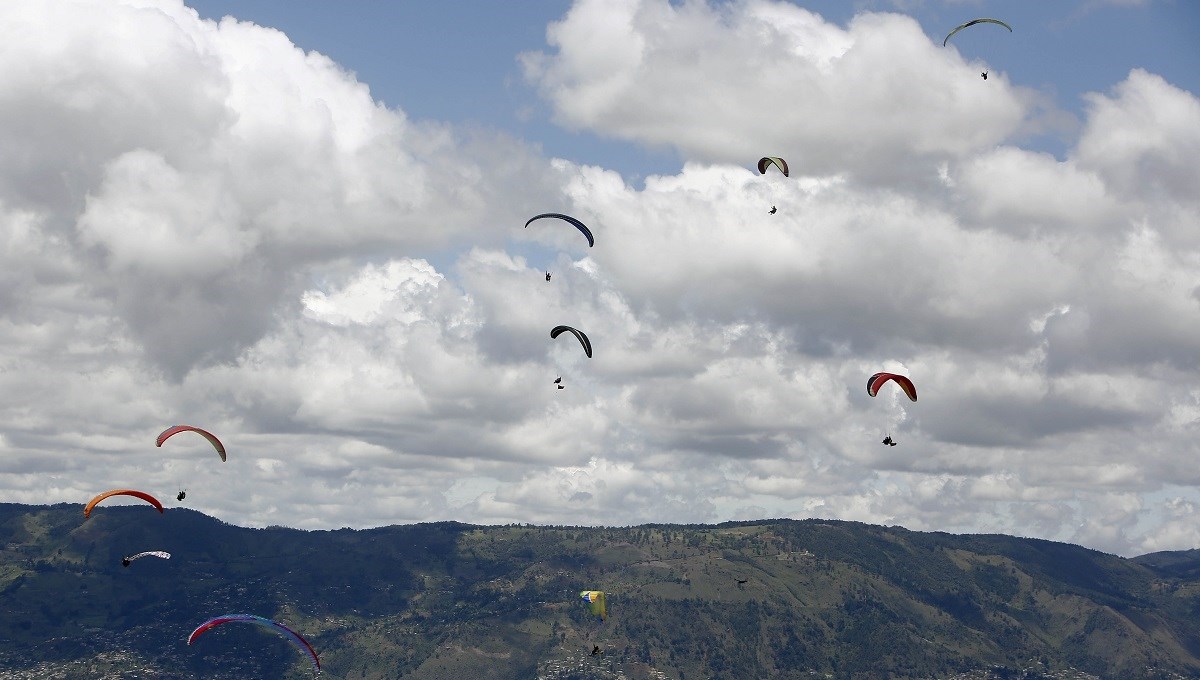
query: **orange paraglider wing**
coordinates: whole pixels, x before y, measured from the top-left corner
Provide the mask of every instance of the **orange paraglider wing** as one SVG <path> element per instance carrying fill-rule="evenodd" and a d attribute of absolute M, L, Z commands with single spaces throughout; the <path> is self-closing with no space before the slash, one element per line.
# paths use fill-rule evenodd
<path fill-rule="evenodd" d="M 119 495 L 126 495 L 135 497 L 146 501 L 156 507 L 160 513 L 164 512 L 162 504 L 155 498 L 147 493 L 135 490 L 123 489 L 115 489 L 99 494 L 87 503 L 84 509 L 85 518 L 89 517 L 94 507 L 102 501 L 112 496 Z"/>

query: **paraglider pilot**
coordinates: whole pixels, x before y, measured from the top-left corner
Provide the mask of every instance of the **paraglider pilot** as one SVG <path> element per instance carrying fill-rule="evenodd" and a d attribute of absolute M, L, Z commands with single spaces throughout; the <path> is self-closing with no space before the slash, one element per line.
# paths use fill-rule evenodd
<path fill-rule="evenodd" d="M 985 80 L 987 80 L 988 76 L 988 72 L 986 71 L 985 71 L 981 73 L 981 77 Z"/>
<path fill-rule="evenodd" d="M 545 276 L 545 280 L 548 281 L 552 280 L 551 279 L 551 273 L 549 272 L 547 272 Z"/>
<path fill-rule="evenodd" d="M 772 206 L 769 212 L 769 214 L 774 214 L 778 211 L 777 210 L 776 206 Z"/>
<path fill-rule="evenodd" d="M 186 497 L 186 491 L 184 490 L 180 490 L 177 495 L 177 501 L 183 501 Z"/>
<path fill-rule="evenodd" d="M 893 441 L 889 434 L 881 441 L 885 445 L 896 446 L 897 442 Z"/>
<path fill-rule="evenodd" d="M 592 656 L 595 656 L 601 653 L 601 651 L 598 645 L 594 645 L 593 649 L 591 653 Z"/>

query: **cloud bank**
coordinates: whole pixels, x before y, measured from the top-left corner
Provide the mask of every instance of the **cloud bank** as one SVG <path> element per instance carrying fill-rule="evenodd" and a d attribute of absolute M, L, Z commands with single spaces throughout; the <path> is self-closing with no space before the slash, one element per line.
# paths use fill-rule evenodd
<path fill-rule="evenodd" d="M 998 531 L 1071 541 L 1124 554 L 1196 546 L 1200 440 L 1200 204 L 1200 100 L 1152 73 L 1134 69 L 1107 91 L 1092 93 L 1078 138 L 1062 159 L 1019 145 L 1023 128 L 1042 112 L 1035 92 L 999 76 L 988 80 L 902 14 L 861 13 L 844 27 L 782 2 L 579 1 L 547 30 L 547 47 L 520 55 L 526 76 L 563 126 L 679 152 L 684 167 L 635 187 L 611 169 L 541 156 L 535 140 L 412 120 L 373 101 L 368 86 L 322 55 L 297 49 L 280 31 L 234 20 L 206 21 L 179 2 L 65 0 L 0 7 L 0 211 L 0 497 L 17 502 L 82 502 L 110 486 L 138 486 L 166 497 L 186 485 L 191 506 L 240 524 L 319 528 L 433 520 L 599 524 L 822 516 L 951 531 Z M 199 438 L 152 446 L 157 431 L 180 421 L 207 427 L 225 440 L 230 462 L 220 465 Z M 865 378 L 880 369 L 911 375 L 921 401 L 865 394 Z M 597 236 L 590 250 L 568 224 L 521 228 L 528 216 L 553 210 L 579 216 Z M 572 337 L 548 338 L 558 323 L 583 329 L 596 349 L 589 361 Z M 787 157 L 792 177 L 753 169 L 763 154 Z M 889 431 L 901 446 L 879 445 Z"/>

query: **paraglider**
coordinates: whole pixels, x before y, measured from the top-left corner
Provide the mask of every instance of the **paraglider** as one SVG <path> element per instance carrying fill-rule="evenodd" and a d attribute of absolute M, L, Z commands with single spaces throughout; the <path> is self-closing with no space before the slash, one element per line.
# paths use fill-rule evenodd
<path fill-rule="evenodd" d="M 987 80 L 988 76 L 988 72 L 986 71 L 982 72 L 981 71 L 981 75 L 982 79 Z"/>
<path fill-rule="evenodd" d="M 773 165 L 780 170 L 785 177 L 789 176 L 788 165 L 784 159 L 777 157 L 763 157 L 758 162 L 757 166 L 760 173 L 765 175 L 769 167 Z"/>
<path fill-rule="evenodd" d="M 579 220 L 571 216 L 559 213 L 542 213 L 531 218 L 526 222 L 525 227 L 536 220 L 544 218 L 555 218 L 563 220 L 571 224 L 581 231 L 588 241 L 589 247 L 593 247 L 595 241 L 591 231 Z"/>
<path fill-rule="evenodd" d="M 580 597 L 583 602 L 588 603 L 589 612 L 594 616 L 598 617 L 603 622 L 606 618 L 607 614 L 606 607 L 605 596 L 604 591 L 586 590 L 579 593 Z"/>
<path fill-rule="evenodd" d="M 895 382 L 911 401 L 917 402 L 917 394 L 915 386 L 908 377 L 893 373 L 882 372 L 872 375 L 867 382 L 867 392 L 869 396 L 876 397 L 880 389 L 889 381 Z M 883 445 L 893 446 L 898 445 L 888 433 L 882 441 Z M 895 407 L 896 402 L 892 401 Z"/>
<path fill-rule="evenodd" d="M 978 18 L 967 22 L 953 29 L 945 38 L 943 42 L 943 46 L 947 46 L 948 40 L 958 32 L 968 27 L 983 23 L 992 23 L 997 24 L 1006 28 L 1012 33 L 1012 28 L 1006 23 L 998 19 L 990 18 Z"/>
<path fill-rule="evenodd" d="M 216 450 L 222 462 L 226 462 L 227 458 L 225 447 L 218 438 L 209 432 L 200 428 L 188 425 L 177 425 L 169 428 L 160 433 L 156 440 L 156 446 L 161 447 L 166 440 L 178 433 L 188 431 L 196 432 L 209 441 Z"/>
<path fill-rule="evenodd" d="M 763 157 L 758 162 L 757 166 L 760 174 L 765 175 L 769 167 L 774 165 L 786 178 L 789 174 L 788 166 L 785 160 L 779 157 Z M 773 205 L 768 213 L 774 215 L 777 211 L 777 207 Z"/>
<path fill-rule="evenodd" d="M 145 551 L 129 556 L 123 557 L 122 562 L 122 567 L 128 567 L 130 563 L 143 557 L 151 556 L 163 559 L 170 559 L 171 555 L 164 551 Z"/>
<path fill-rule="evenodd" d="M 165 512 L 162 505 L 156 498 L 147 493 L 135 490 L 123 489 L 115 489 L 100 494 L 89 501 L 84 508 L 84 515 L 87 519 L 96 505 L 107 498 L 118 495 L 126 495 L 138 498 L 152 504 L 161 513 Z"/>
<path fill-rule="evenodd" d="M 181 502 L 182 501 L 186 498 L 186 490 L 180 490 L 177 494 L 176 499 Z"/>
<path fill-rule="evenodd" d="M 592 347 L 589 339 L 584 333 L 572 327 L 563 325 L 560 325 L 553 328 L 550 333 L 550 338 L 555 339 L 563 332 L 570 332 L 578 339 L 584 350 L 587 357 L 592 359 Z"/>
<path fill-rule="evenodd" d="M 320 673 L 320 662 L 318 656 L 313 648 L 302 636 L 286 626 L 270 619 L 248 614 L 230 614 L 212 618 L 198 626 L 188 637 L 187 644 L 191 646 L 200 635 L 213 628 L 227 623 L 240 622 L 255 624 L 276 632 L 284 636 L 303 653 L 307 655 L 316 673 Z"/>

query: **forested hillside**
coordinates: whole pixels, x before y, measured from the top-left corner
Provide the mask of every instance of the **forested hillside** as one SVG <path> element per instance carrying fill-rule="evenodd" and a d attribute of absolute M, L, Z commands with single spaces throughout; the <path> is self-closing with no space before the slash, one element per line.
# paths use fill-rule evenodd
<path fill-rule="evenodd" d="M 163 515 L 143 506 L 101 507 L 86 521 L 79 505 L 31 506 L 0 504 L 0 678 L 305 678 L 313 675 L 305 656 L 283 638 L 258 627 L 230 624 L 207 632 L 189 647 L 187 635 L 208 617 L 245 612 L 279 620 L 306 637 L 320 656 L 324 678 L 673 678 L 773 678 L 1200 677 L 1200 559 L 1195 552 L 1160 553 L 1130 560 L 1062 543 L 995 535 L 925 533 L 846 522 L 773 520 L 716 525 L 659 525 L 622 528 L 483 526 L 443 523 L 332 531 L 239 528 L 190 510 L 170 509 Z M 605 590 L 609 617 L 601 621 L 589 615 L 578 591 Z M 171 559 L 144 558 L 122 567 L 122 557 L 144 550 L 166 550 Z"/>

